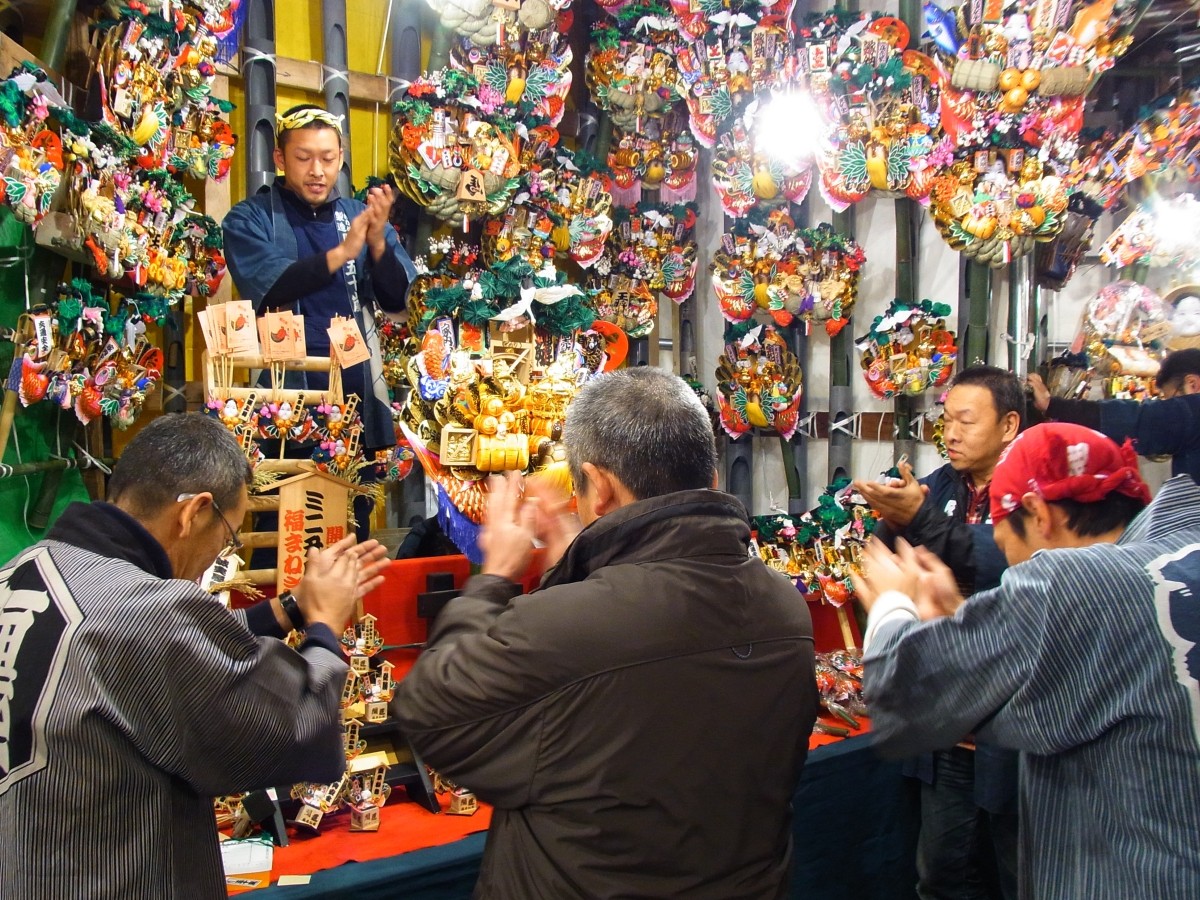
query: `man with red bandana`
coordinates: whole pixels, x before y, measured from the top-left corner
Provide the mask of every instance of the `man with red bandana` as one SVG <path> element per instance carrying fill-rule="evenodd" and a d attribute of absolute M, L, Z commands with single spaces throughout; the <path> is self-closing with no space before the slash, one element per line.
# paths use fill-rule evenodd
<path fill-rule="evenodd" d="M 869 547 L 857 586 L 868 610 L 864 684 L 879 750 L 899 757 L 942 745 L 967 732 L 1021 752 L 1020 896 L 1051 900 L 1085 897 L 1200 897 L 1200 713 L 1200 600 L 1200 487 L 1183 475 L 1166 483 L 1152 504 L 1132 449 L 1083 426 L 1056 423 L 1036 426 L 1017 438 L 995 468 L 989 492 L 995 538 L 1010 564 L 1000 586 L 963 601 L 950 571 L 926 550 L 900 543 L 895 554 L 876 541 Z"/>

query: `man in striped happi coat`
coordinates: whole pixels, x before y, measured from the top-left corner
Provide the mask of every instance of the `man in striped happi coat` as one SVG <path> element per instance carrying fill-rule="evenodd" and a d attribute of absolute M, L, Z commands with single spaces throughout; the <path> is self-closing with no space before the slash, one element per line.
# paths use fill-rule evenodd
<path fill-rule="evenodd" d="M 945 745 L 967 731 L 1021 752 L 1020 887 L 1023 898 L 1200 898 L 1200 653 L 1195 649 L 1200 633 L 1200 488 L 1186 475 L 1170 480 L 1147 508 L 1150 493 L 1138 474 L 1134 452 L 1083 426 L 1048 423 L 1020 435 L 995 470 L 990 498 L 996 540 L 1011 564 L 998 588 L 975 595 L 964 604 L 947 569 L 929 554 L 903 545 L 897 555 L 876 544 L 869 549 L 859 586 L 870 613 L 866 642 L 865 687 L 880 752 L 897 757 Z"/>
<path fill-rule="evenodd" d="M 75 504 L 66 509 L 47 537 L 0 570 L 0 894 L 12 898 L 222 898 L 226 895 L 213 813 L 213 795 L 304 780 L 326 781 L 339 777 L 345 766 L 338 700 L 347 668 L 336 639 L 353 610 L 355 598 L 375 585 L 384 550 L 375 541 L 353 547 L 353 538 L 311 555 L 294 607 L 270 600 L 241 613 L 230 613 L 196 584 L 216 557 L 241 546 L 235 530 L 247 511 L 250 469 L 235 440 L 218 421 L 200 415 L 164 415 L 131 440 L 108 483 L 111 503 Z M 308 631 L 298 652 L 279 640 L 292 625 L 288 610 Z"/>

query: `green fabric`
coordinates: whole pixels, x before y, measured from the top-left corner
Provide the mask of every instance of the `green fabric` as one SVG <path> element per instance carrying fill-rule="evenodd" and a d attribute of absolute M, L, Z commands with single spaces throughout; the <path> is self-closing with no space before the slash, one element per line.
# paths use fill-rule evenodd
<path fill-rule="evenodd" d="M 2 461 L 8 465 L 48 460 L 52 454 L 59 453 L 58 429 L 60 424 L 73 436 L 77 422 L 73 411 L 60 410 L 55 404 L 40 402 L 26 409 L 18 402 L 13 429 Z M 27 528 L 27 514 L 36 507 L 47 474 L 40 473 L 28 476 L 0 478 L 0 563 L 5 562 L 44 536 L 44 530 Z M 28 227 L 14 218 L 5 207 L 0 207 L 0 326 L 12 329 L 25 308 L 25 280 L 23 264 L 7 265 L 23 246 L 28 247 L 33 239 Z M 60 479 L 49 521 L 53 522 L 69 502 L 89 500 L 78 470 L 50 474 L 50 479 Z M 37 283 L 40 273 L 61 273 L 64 259 L 39 249 L 30 262 L 30 283 Z M 0 342 L 0 371 L 7 375 L 11 366 L 14 348 L 10 341 Z M 63 439 L 60 455 L 74 456 L 71 439 Z"/>

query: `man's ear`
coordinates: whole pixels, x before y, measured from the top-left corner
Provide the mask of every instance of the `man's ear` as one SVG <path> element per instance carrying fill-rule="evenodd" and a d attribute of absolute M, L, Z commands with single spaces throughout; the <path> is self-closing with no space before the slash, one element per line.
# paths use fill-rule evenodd
<path fill-rule="evenodd" d="M 1014 411 L 1010 411 L 1002 417 L 1003 433 L 1003 441 L 1007 444 L 1014 440 L 1019 432 L 1020 424 L 1020 415 Z"/>
<path fill-rule="evenodd" d="M 1200 394 L 1200 375 L 1190 373 L 1184 377 L 1182 394 Z"/>
<path fill-rule="evenodd" d="M 1050 538 L 1055 528 L 1055 524 L 1052 507 L 1036 492 L 1028 492 L 1022 496 L 1021 504 L 1033 520 L 1033 526 L 1037 534 L 1044 539 Z"/>
<path fill-rule="evenodd" d="M 581 468 L 586 480 L 591 497 L 593 514 L 598 518 L 616 509 L 621 505 L 619 483 L 613 473 L 590 462 L 584 462 Z"/>
<path fill-rule="evenodd" d="M 201 492 L 193 497 L 175 504 L 175 513 L 170 524 L 172 530 L 182 541 L 190 537 L 194 529 L 199 527 L 201 514 L 211 506 L 212 500 L 211 493 Z"/>
<path fill-rule="evenodd" d="M 277 145 L 273 151 L 273 161 L 277 172 L 281 172 L 284 171 L 284 157 L 282 149 Z"/>

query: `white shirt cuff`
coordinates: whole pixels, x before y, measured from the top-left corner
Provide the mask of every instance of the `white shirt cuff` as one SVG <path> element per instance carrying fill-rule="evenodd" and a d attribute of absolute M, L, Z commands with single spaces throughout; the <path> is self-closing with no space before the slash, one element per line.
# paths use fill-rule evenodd
<path fill-rule="evenodd" d="M 869 613 L 866 633 L 864 637 L 864 654 L 869 649 L 878 631 L 886 624 L 901 621 L 919 622 L 919 615 L 916 607 L 911 598 L 897 590 L 889 590 L 880 595 L 876 600 Z"/>

